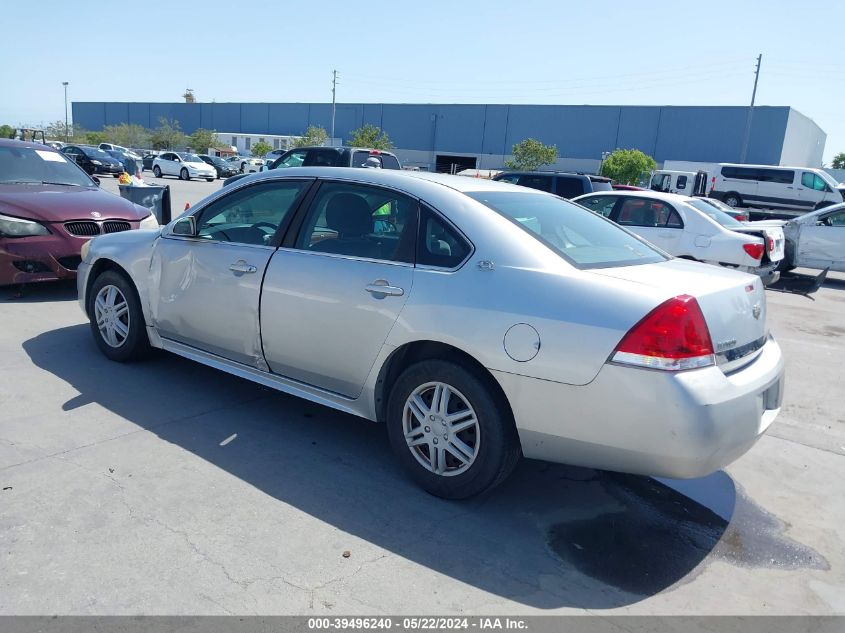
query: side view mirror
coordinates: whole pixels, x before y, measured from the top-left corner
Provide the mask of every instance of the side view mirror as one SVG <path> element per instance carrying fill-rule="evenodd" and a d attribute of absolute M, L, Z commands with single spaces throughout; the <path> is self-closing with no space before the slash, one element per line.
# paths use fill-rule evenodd
<path fill-rule="evenodd" d="M 172 234 L 175 235 L 193 237 L 197 235 L 196 226 L 196 219 L 192 216 L 187 216 L 180 219 L 172 226 Z"/>

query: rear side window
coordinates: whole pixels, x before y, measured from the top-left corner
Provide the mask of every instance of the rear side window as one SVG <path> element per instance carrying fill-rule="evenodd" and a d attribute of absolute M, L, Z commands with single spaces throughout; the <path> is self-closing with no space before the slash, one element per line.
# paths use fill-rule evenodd
<path fill-rule="evenodd" d="M 433 211 L 423 205 L 420 216 L 420 226 L 417 249 L 417 265 L 447 268 L 456 268 L 465 260 L 472 250 L 470 244 L 456 231 Z"/>
<path fill-rule="evenodd" d="M 578 205 L 557 197 L 531 193 L 483 191 L 466 194 L 507 218 L 561 256 L 572 265 L 584 269 L 651 263 L 666 261 L 665 257 L 644 241 L 622 229 L 612 222 L 587 211 Z"/>
<path fill-rule="evenodd" d="M 584 189 L 584 185 L 581 179 L 579 178 L 563 176 L 557 176 L 556 194 L 560 196 L 569 199 L 576 197 L 585 193 Z"/>
<path fill-rule="evenodd" d="M 685 175 L 681 175 L 677 177 L 676 187 L 679 189 L 683 189 L 686 188 L 687 184 L 687 176 Z"/>
<path fill-rule="evenodd" d="M 726 178 L 732 179 L 749 180 L 760 180 L 760 174 L 758 169 L 754 168 L 724 166 L 721 170 L 721 175 Z"/>

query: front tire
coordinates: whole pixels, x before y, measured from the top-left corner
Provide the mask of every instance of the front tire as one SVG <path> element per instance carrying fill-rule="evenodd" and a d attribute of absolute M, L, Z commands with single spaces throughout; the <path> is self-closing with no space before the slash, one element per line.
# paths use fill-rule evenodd
<path fill-rule="evenodd" d="M 214 178 L 206 178 L 207 182 L 212 182 L 216 179 Z"/>
<path fill-rule="evenodd" d="M 186 168 L 182 168 L 180 172 L 180 180 L 182 180 L 186 181 L 190 180 L 190 176 L 187 169 Z"/>
<path fill-rule="evenodd" d="M 162 177 L 162 173 L 160 167 L 156 165 L 156 166 L 153 167 L 153 173 L 156 178 L 160 178 Z"/>
<path fill-rule="evenodd" d="M 453 363 L 439 360 L 428 360 L 411 365 L 399 376 L 390 392 L 387 411 L 387 427 L 392 449 L 412 479 L 430 494 L 447 499 L 461 499 L 480 494 L 500 484 L 512 471 L 520 455 L 519 441 L 509 408 L 501 395 L 495 392 L 484 378 Z"/>
<path fill-rule="evenodd" d="M 150 349 L 143 313 L 134 286 L 124 275 L 112 270 L 107 270 L 97 277 L 91 288 L 88 304 L 88 311 L 92 332 L 96 342 L 102 353 L 111 360 L 121 362 L 136 360 L 146 355 Z"/>

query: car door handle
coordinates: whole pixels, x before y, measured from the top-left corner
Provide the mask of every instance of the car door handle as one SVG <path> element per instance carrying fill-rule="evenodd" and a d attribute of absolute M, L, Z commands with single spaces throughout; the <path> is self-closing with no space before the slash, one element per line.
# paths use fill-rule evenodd
<path fill-rule="evenodd" d="M 380 279 L 368 284 L 364 290 L 374 295 L 401 296 L 404 294 L 404 289 L 400 287 L 392 286 L 385 280 Z"/>
<path fill-rule="evenodd" d="M 229 270 L 236 273 L 247 273 L 249 274 L 257 272 L 257 268 L 255 266 L 247 264 L 244 260 L 239 260 L 229 266 Z"/>

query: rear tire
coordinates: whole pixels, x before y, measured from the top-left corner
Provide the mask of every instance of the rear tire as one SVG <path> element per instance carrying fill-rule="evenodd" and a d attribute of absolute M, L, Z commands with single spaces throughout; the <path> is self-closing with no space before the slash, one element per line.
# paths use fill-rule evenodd
<path fill-rule="evenodd" d="M 729 206 L 733 208 L 742 206 L 742 200 L 740 196 L 735 192 L 728 192 L 723 198 L 723 202 Z"/>
<path fill-rule="evenodd" d="M 206 178 L 207 182 L 212 182 L 216 179 L 214 178 Z"/>
<path fill-rule="evenodd" d="M 521 453 L 518 437 L 509 407 L 483 377 L 451 362 L 439 360 L 427 360 L 408 366 L 398 378 L 391 389 L 387 410 L 387 429 L 393 451 L 412 479 L 430 494 L 447 499 L 462 499 L 483 493 L 501 483 L 515 467 Z"/>
<path fill-rule="evenodd" d="M 125 362 L 139 359 L 149 354 L 150 346 L 144 317 L 135 287 L 124 275 L 113 270 L 107 270 L 98 276 L 92 285 L 88 300 L 88 313 L 92 331 L 96 342 L 102 353 L 112 361 Z"/>
<path fill-rule="evenodd" d="M 162 174 L 159 165 L 158 167 L 157 165 L 153 167 L 153 173 L 156 178 L 161 178 Z"/>

